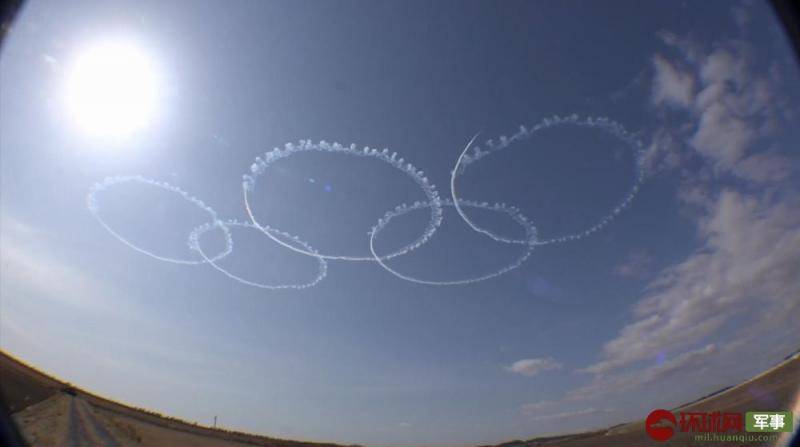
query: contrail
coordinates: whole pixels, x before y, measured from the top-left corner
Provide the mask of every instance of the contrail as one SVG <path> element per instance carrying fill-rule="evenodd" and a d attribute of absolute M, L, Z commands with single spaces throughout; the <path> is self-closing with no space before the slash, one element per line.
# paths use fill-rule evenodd
<path fill-rule="evenodd" d="M 498 242 L 519 244 L 527 241 L 507 238 L 479 226 L 469 218 L 460 205 L 461 201 L 457 194 L 456 179 L 459 175 L 463 174 L 468 166 L 489 155 L 509 147 L 515 142 L 529 138 L 541 130 L 557 126 L 566 125 L 599 129 L 623 141 L 633 150 L 635 159 L 635 170 L 631 188 L 615 207 L 586 229 L 575 233 L 555 236 L 538 241 L 536 245 L 542 245 L 579 240 L 596 232 L 606 226 L 629 205 L 637 193 L 644 180 L 645 173 L 643 144 L 620 124 L 606 117 L 589 118 L 580 118 L 577 114 L 566 117 L 555 116 L 551 118 L 545 118 L 530 129 L 521 125 L 516 133 L 509 138 L 502 134 L 497 141 L 490 139 L 485 142 L 486 150 L 478 146 L 474 146 L 472 155 L 468 153 L 478 135 L 474 136 L 460 154 L 451 173 L 450 181 L 451 197 L 455 208 L 460 217 L 475 231 L 485 235 Z"/>
<path fill-rule="evenodd" d="M 537 229 L 517 208 L 500 203 L 492 204 L 467 201 L 462 201 L 460 205 L 475 208 L 504 213 L 508 215 L 525 229 L 527 243 L 524 244 L 524 250 L 514 262 L 500 269 L 480 276 L 464 279 L 439 281 L 418 279 L 398 272 L 387 265 L 384 258 L 379 257 L 375 250 L 374 244 L 375 238 L 380 231 L 387 226 L 392 219 L 416 210 L 422 209 L 429 206 L 418 202 L 412 205 L 402 205 L 387 213 L 370 232 L 370 249 L 376 261 L 388 272 L 401 279 L 420 284 L 440 286 L 464 285 L 487 280 L 507 273 L 519 267 L 527 260 L 536 244 L 537 238 Z M 454 201 L 445 198 L 441 203 L 445 206 L 455 206 Z"/>
<path fill-rule="evenodd" d="M 211 224 L 205 224 L 198 227 L 193 230 L 189 237 L 189 243 L 191 248 L 199 253 L 205 261 L 209 263 L 211 266 L 231 279 L 245 285 L 266 289 L 302 289 L 312 287 L 321 281 L 327 275 L 327 264 L 326 260 L 318 256 L 316 258 L 319 264 L 317 274 L 313 279 L 306 283 L 300 284 L 281 284 L 275 285 L 265 284 L 247 280 L 231 273 L 221 267 L 212 259 L 210 259 L 202 249 L 199 240 L 200 236 L 215 227 L 223 228 L 236 227 L 249 228 L 262 230 L 249 222 L 239 222 L 235 220 L 229 220 L 224 222 L 216 221 Z M 267 229 L 266 231 L 278 237 L 290 240 L 312 253 L 316 253 L 316 251 L 306 243 L 300 240 L 295 236 L 272 229 Z"/>
<path fill-rule="evenodd" d="M 192 260 L 172 258 L 159 255 L 136 245 L 126 239 L 110 227 L 100 216 L 97 198 L 98 194 L 118 185 L 131 182 L 152 186 L 178 195 L 203 210 L 209 215 L 210 221 L 215 223 L 219 222 L 216 211 L 202 201 L 179 188 L 168 183 L 147 178 L 140 175 L 108 177 L 101 182 L 96 183 L 91 187 L 86 199 L 87 208 L 94 218 L 113 236 L 121 242 L 136 251 L 161 261 L 179 264 L 195 265 L 210 262 L 206 260 Z M 225 235 L 225 249 L 210 260 L 216 261 L 230 254 L 232 250 L 232 241 L 228 228 L 223 225 L 218 225 Z"/>
<path fill-rule="evenodd" d="M 229 278 L 245 285 L 267 289 L 304 289 L 318 284 L 327 274 L 327 260 L 376 262 L 395 277 L 420 284 L 442 286 L 471 284 L 500 276 L 522 266 L 536 246 L 579 240 L 593 234 L 609 224 L 629 205 L 638 192 L 645 176 L 645 159 L 642 142 L 620 124 L 606 117 L 582 118 L 574 114 L 567 117 L 556 116 L 544 119 L 529 129 L 523 126 L 509 138 L 502 134 L 497 141 L 490 139 L 486 141 L 483 148 L 474 144 L 479 134 L 473 136 L 458 157 L 450 175 L 451 198 L 441 199 L 436 188 L 421 171 L 396 153 L 369 147 L 358 148 L 354 143 L 348 146 L 322 141 L 317 143 L 307 140 L 285 144 L 283 148 L 276 148 L 254 159 L 248 174 L 243 175 L 242 184 L 244 206 L 250 222 L 220 219 L 215 211 L 201 200 L 168 183 L 147 178 L 140 175 L 109 177 L 91 187 L 86 199 L 87 208 L 94 218 L 114 237 L 134 250 L 161 261 L 189 265 L 208 264 Z M 536 227 L 518 208 L 502 203 L 477 202 L 459 198 L 456 187 L 457 179 L 471 165 L 489 155 L 509 147 L 514 143 L 531 137 L 541 130 L 564 125 L 597 129 L 616 137 L 628 145 L 634 153 L 635 165 L 632 186 L 615 207 L 590 226 L 579 232 L 540 239 Z M 368 233 L 370 254 L 361 256 L 350 256 L 320 253 L 298 237 L 256 220 L 251 204 L 251 195 L 259 178 L 264 175 L 269 167 L 281 160 L 302 152 L 320 152 L 374 158 L 391 166 L 405 174 L 418 185 L 426 196 L 426 200 L 398 206 L 386 213 Z M 109 226 L 100 216 L 97 195 L 128 181 L 162 189 L 178 195 L 207 213 L 210 220 L 191 231 L 187 236 L 189 248 L 203 259 L 198 260 L 173 258 L 162 256 L 138 246 L 126 239 Z M 388 265 L 387 261 L 407 254 L 429 241 L 443 221 L 444 206 L 454 207 L 461 218 L 471 229 L 497 242 L 522 246 L 522 252 L 512 263 L 498 270 L 471 278 L 438 281 L 415 278 L 399 272 Z M 310 281 L 300 284 L 266 284 L 242 278 L 221 267 L 218 261 L 234 252 L 230 227 L 256 229 L 285 248 L 316 259 L 318 263 L 317 273 Z M 375 237 L 395 218 L 415 211 L 429 209 L 430 216 L 424 231 L 411 243 L 388 254 L 378 254 L 375 248 Z M 464 208 L 474 208 L 507 214 L 525 230 L 525 237 L 518 239 L 505 237 L 479 226 L 469 218 Z M 201 248 L 200 237 L 212 229 L 219 229 L 224 233 L 225 249 L 211 257 Z"/>
<path fill-rule="evenodd" d="M 442 222 L 442 206 L 436 187 L 425 177 L 424 172 L 416 168 L 397 154 L 386 149 L 379 150 L 375 148 L 365 147 L 359 149 L 354 143 L 348 146 L 322 141 L 315 143 L 309 140 L 300 140 L 299 144 L 287 143 L 283 149 L 277 148 L 265 153 L 263 158 L 257 157 L 251 167 L 251 173 L 243 175 L 243 192 L 246 211 L 253 225 L 262 230 L 266 235 L 285 247 L 296 252 L 329 260 L 352 261 L 375 261 L 374 256 L 355 256 L 333 255 L 314 253 L 286 243 L 278 239 L 269 231 L 270 227 L 260 224 L 255 217 L 250 202 L 250 194 L 253 190 L 257 180 L 265 172 L 266 168 L 279 160 L 301 152 L 325 152 L 375 158 L 392 166 L 409 176 L 422 190 L 427 198 L 426 203 L 430 204 L 430 218 L 428 224 L 423 232 L 416 240 L 394 252 L 383 257 L 383 259 L 389 259 L 403 255 L 417 248 L 428 241 Z"/>

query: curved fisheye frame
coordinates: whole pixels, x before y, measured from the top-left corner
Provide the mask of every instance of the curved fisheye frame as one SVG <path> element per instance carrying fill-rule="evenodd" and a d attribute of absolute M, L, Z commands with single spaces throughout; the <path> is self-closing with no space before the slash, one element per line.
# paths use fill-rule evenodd
<path fill-rule="evenodd" d="M 42 447 L 83 446 L 400 446 L 800 446 L 800 160 L 796 148 L 800 139 L 800 10 L 793 2 L 740 0 L 695 2 L 648 1 L 441 0 L 201 2 L 37 1 L 3 3 L 0 58 L 0 445 Z"/>

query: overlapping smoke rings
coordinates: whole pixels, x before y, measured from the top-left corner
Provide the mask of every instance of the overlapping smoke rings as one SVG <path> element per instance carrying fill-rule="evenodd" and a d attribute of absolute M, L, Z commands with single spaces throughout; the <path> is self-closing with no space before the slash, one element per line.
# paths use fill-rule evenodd
<path fill-rule="evenodd" d="M 256 158 L 242 182 L 244 206 L 251 222 L 221 220 L 211 207 L 177 187 L 164 182 L 148 179 L 138 175 L 110 177 L 92 186 L 87 197 L 87 206 L 90 212 L 111 235 L 132 249 L 159 260 L 187 265 L 208 264 L 226 276 L 244 285 L 267 289 L 304 289 L 318 284 L 327 274 L 327 260 L 375 262 L 395 277 L 418 284 L 442 286 L 470 284 L 500 276 L 522 266 L 536 246 L 578 240 L 594 233 L 607 225 L 631 203 L 644 179 L 643 145 L 635 136 L 618 123 L 607 118 L 581 118 L 576 115 L 571 116 L 546 118 L 529 129 L 523 126 L 512 137 L 500 136 L 499 141 L 487 140 L 484 149 L 474 145 L 475 136 L 467 145 L 458 158 L 450 177 L 451 199 L 440 199 L 436 188 L 421 171 L 398 155 L 386 149 L 360 148 L 322 141 L 316 143 L 306 140 L 287 144 L 282 148 L 276 148 Z M 581 232 L 539 239 L 536 227 L 518 208 L 502 203 L 475 202 L 457 197 L 456 181 L 458 176 L 463 174 L 468 166 L 491 154 L 532 136 L 538 131 L 559 125 L 569 125 L 599 129 L 625 142 L 634 152 L 636 162 L 632 187 L 615 208 L 591 226 Z M 384 215 L 368 232 L 370 253 L 363 256 L 350 256 L 320 253 L 298 237 L 256 221 L 250 201 L 258 179 L 265 174 L 270 166 L 282 159 L 301 152 L 322 152 L 374 158 L 403 172 L 417 184 L 426 196 L 426 200 L 398 206 Z M 177 259 L 158 255 L 133 244 L 111 228 L 100 216 L 97 195 L 115 186 L 127 182 L 135 182 L 159 188 L 179 195 L 208 214 L 209 221 L 191 230 L 187 235 L 189 248 L 200 256 L 200 260 Z M 513 262 L 497 270 L 471 278 L 436 281 L 416 278 L 402 273 L 389 266 L 387 261 L 409 253 L 429 241 L 443 221 L 443 207 L 453 207 L 470 228 L 498 242 L 521 245 L 522 252 Z M 265 284 L 245 279 L 221 267 L 217 262 L 233 252 L 233 240 L 230 227 L 238 227 L 258 230 L 280 245 L 297 253 L 315 258 L 318 262 L 317 275 L 307 282 L 300 284 Z M 430 218 L 423 232 L 413 242 L 388 254 L 378 254 L 374 245 L 376 237 L 394 218 L 423 209 L 429 209 Z M 519 239 L 507 238 L 477 225 L 467 215 L 465 208 L 481 209 L 508 215 L 524 229 L 526 237 Z M 226 248 L 212 257 L 202 249 L 200 239 L 206 233 L 215 229 L 222 230 Z"/>
<path fill-rule="evenodd" d="M 441 286 L 460 285 L 474 283 L 490 279 L 507 273 L 521 266 L 530 255 L 537 241 L 537 229 L 517 208 L 503 203 L 498 203 L 491 205 L 487 203 L 480 203 L 462 200 L 460 206 L 470 207 L 503 213 L 507 214 L 525 230 L 526 238 L 521 243 L 525 248 L 519 257 L 512 263 L 496 271 L 476 277 L 457 280 L 438 281 L 418 279 L 401 273 L 388 266 L 385 262 L 385 258 L 380 257 L 375 251 L 374 242 L 378 233 L 389 224 L 392 219 L 409 213 L 413 211 L 429 207 L 430 205 L 418 202 L 411 205 L 400 205 L 394 210 L 389 212 L 380 219 L 377 224 L 370 232 L 370 249 L 376 261 L 388 272 L 401 279 L 420 284 Z M 441 203 L 446 206 L 455 206 L 454 201 L 445 198 Z"/>
<path fill-rule="evenodd" d="M 276 148 L 264 154 L 264 158 L 258 157 L 251 166 L 251 175 L 243 175 L 243 187 L 245 208 L 253 224 L 278 243 L 293 251 L 311 256 L 321 257 L 330 260 L 353 261 L 375 261 L 373 256 L 351 256 L 316 254 L 289 244 L 275 237 L 269 226 L 262 226 L 255 218 L 250 204 L 249 197 L 253 190 L 257 180 L 266 170 L 272 164 L 283 158 L 302 152 L 317 151 L 365 157 L 372 157 L 389 164 L 407 175 L 418 184 L 425 194 L 430 205 L 430 219 L 424 231 L 416 240 L 392 253 L 383 257 L 389 259 L 406 254 L 425 243 L 434 233 L 442 220 L 442 211 L 441 200 L 435 187 L 424 175 L 423 171 L 417 170 L 412 164 L 385 148 L 381 150 L 368 147 L 360 149 L 354 144 L 344 146 L 338 143 L 329 143 L 323 140 L 317 144 L 307 140 L 301 140 L 299 144 L 287 143 L 283 149 Z"/>
<path fill-rule="evenodd" d="M 543 245 L 578 240 L 594 233 L 606 226 L 629 205 L 638 191 L 644 179 L 645 172 L 644 165 L 644 149 L 640 140 L 618 123 L 606 117 L 590 118 L 581 119 L 577 114 L 566 117 L 554 116 L 550 118 L 546 118 L 529 129 L 524 126 L 520 126 L 519 130 L 509 138 L 502 134 L 497 142 L 491 139 L 485 142 L 486 150 L 478 146 L 472 146 L 478 135 L 474 136 L 461 153 L 451 174 L 450 183 L 451 194 L 455 209 L 464 221 L 475 231 L 485 235 L 498 242 L 511 243 L 524 243 L 524 241 L 506 238 L 479 226 L 471 220 L 460 205 L 461 201 L 457 195 L 456 180 L 458 176 L 463 174 L 468 166 L 491 154 L 510 147 L 514 143 L 529 138 L 542 130 L 562 125 L 568 125 L 598 129 L 604 131 L 626 143 L 634 151 L 635 161 L 635 171 L 630 189 L 618 204 L 598 221 L 583 231 L 539 240 L 535 245 Z M 472 154 L 467 153 L 473 147 Z"/>
<path fill-rule="evenodd" d="M 298 245 L 313 255 L 317 253 L 312 247 L 297 237 L 274 229 L 262 229 L 251 223 L 247 222 L 239 222 L 235 220 L 228 220 L 224 222 L 218 220 L 211 223 L 207 223 L 197 227 L 189 234 L 189 247 L 199 253 L 205 261 L 218 271 L 230 278 L 242 284 L 260 288 L 276 290 L 277 289 L 302 289 L 314 286 L 324 278 L 327 274 L 327 261 L 322 257 L 318 255 L 315 256 L 319 263 L 317 275 L 313 279 L 306 283 L 302 284 L 286 284 L 272 285 L 254 282 L 240 277 L 231 273 L 217 264 L 214 259 L 209 258 L 202 248 L 199 239 L 202 235 L 216 227 L 225 229 L 227 235 L 229 234 L 228 227 L 232 226 L 255 229 L 268 232 L 278 238 L 289 240 Z"/>
<path fill-rule="evenodd" d="M 223 258 L 232 252 L 233 244 L 229 229 L 224 225 L 219 225 L 225 236 L 225 249 L 220 253 L 209 259 L 197 260 L 190 260 L 178 259 L 161 256 L 137 246 L 126 239 L 112 229 L 102 218 L 99 213 L 99 206 L 97 202 L 97 195 L 115 186 L 126 183 L 133 182 L 156 187 L 176 194 L 208 213 L 212 223 L 219 222 L 217 212 L 200 200 L 177 187 L 165 182 L 149 179 L 139 175 L 125 176 L 108 177 L 92 186 L 87 196 L 87 208 L 93 216 L 109 233 L 121 242 L 134 250 L 158 260 L 179 264 L 195 265 L 216 261 Z"/>

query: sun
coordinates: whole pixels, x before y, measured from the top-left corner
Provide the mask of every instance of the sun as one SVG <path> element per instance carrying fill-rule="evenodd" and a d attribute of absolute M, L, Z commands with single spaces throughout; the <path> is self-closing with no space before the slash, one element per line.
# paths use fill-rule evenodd
<path fill-rule="evenodd" d="M 121 137 L 128 136 L 145 127 L 152 121 L 157 108 L 159 84 L 156 67 L 151 59 L 141 47 L 133 42 L 120 40 L 98 43 L 87 47 L 78 53 L 68 72 L 66 91 L 66 104 L 69 113 L 79 128 L 91 135 L 102 137 Z"/>

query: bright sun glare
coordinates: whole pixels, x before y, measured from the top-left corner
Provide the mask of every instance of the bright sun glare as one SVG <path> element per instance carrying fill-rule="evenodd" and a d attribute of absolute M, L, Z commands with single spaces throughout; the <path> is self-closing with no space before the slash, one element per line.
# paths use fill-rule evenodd
<path fill-rule="evenodd" d="M 151 60 L 140 47 L 130 42 L 120 41 L 111 41 L 90 46 L 80 52 L 72 65 L 67 78 L 66 103 L 70 113 L 80 128 L 93 136 L 108 137 L 127 136 L 142 128 L 150 122 L 155 112 L 158 94 L 157 73 Z"/>

